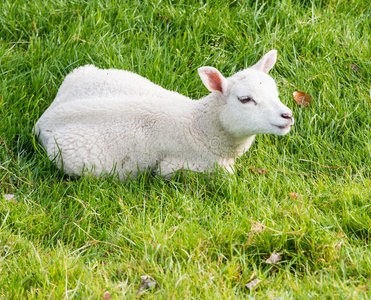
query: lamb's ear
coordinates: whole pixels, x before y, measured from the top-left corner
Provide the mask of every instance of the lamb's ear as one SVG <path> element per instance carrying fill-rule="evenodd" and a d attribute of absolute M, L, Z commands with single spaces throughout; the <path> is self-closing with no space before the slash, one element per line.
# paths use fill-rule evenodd
<path fill-rule="evenodd" d="M 202 67 L 198 69 L 198 73 L 203 83 L 209 91 L 214 92 L 218 92 L 224 94 L 226 91 L 228 86 L 228 82 L 226 78 L 215 68 L 205 66 L 207 67 Z"/>
<path fill-rule="evenodd" d="M 267 53 L 254 65 L 251 68 L 267 73 L 272 69 L 275 64 L 277 60 L 277 50 L 272 50 Z"/>

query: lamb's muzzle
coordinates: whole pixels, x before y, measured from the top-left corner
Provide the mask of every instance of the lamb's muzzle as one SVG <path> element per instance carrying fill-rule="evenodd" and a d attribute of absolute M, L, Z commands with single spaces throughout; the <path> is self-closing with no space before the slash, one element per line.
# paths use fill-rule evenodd
<path fill-rule="evenodd" d="M 277 50 L 272 50 L 265 55 L 253 66 L 226 78 L 214 67 L 203 67 L 197 70 L 203 82 L 211 93 L 202 99 L 195 101 L 177 93 L 165 89 L 136 74 L 121 70 L 102 70 L 90 65 L 78 68 L 65 78 L 54 101 L 37 122 L 35 126 L 35 131 L 51 159 L 68 174 L 79 175 L 83 172 L 98 175 L 102 173 L 118 173 L 123 181 L 128 176 L 135 176 L 140 172 L 151 170 L 164 176 L 170 176 L 174 171 L 184 168 L 201 172 L 212 171 L 216 163 L 232 172 L 235 158 L 247 151 L 253 142 L 255 135 L 264 133 L 283 135 L 289 132 L 294 122 L 291 110 L 281 103 L 274 80 L 267 73 L 275 64 L 277 57 Z"/>
<path fill-rule="evenodd" d="M 282 113 L 281 116 L 282 118 L 292 120 L 292 113 Z"/>

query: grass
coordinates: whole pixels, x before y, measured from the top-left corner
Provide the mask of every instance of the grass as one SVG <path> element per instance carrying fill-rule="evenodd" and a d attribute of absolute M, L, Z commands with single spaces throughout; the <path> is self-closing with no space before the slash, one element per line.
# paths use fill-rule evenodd
<path fill-rule="evenodd" d="M 102 299 L 104 291 L 109 291 L 113 299 L 131 298 L 182 299 L 300 299 L 319 298 L 370 299 L 371 257 L 370 240 L 371 218 L 371 159 L 370 61 L 371 7 L 367 0 L 351 1 L 178 1 L 77 1 L 5 0 L 0 2 L 0 194 L 16 196 L 10 200 L 0 196 L 0 299 Z M 209 65 L 219 68 L 226 77 L 252 64 L 270 49 L 278 49 L 279 60 L 271 74 L 277 81 L 283 102 L 293 110 L 296 123 L 291 133 L 283 137 L 259 135 L 252 148 L 237 161 L 235 175 L 218 174 L 212 177 L 186 172 L 170 181 L 144 173 L 136 180 L 121 182 L 114 178 L 70 178 L 52 165 L 32 134 L 33 125 L 52 101 L 64 77 L 76 67 L 92 63 L 101 68 L 118 68 L 136 72 L 167 88 L 197 99 L 208 94 L 196 72 L 199 66 Z M 159 283 L 155 290 L 136 296 L 141 275 L 151 275 Z M 298 106 L 291 95 L 296 89 L 312 95 L 313 103 L 307 108 Z M 282 259 L 274 273 L 265 261 L 274 250 L 281 254 Z M 244 285 L 256 278 L 263 281 L 250 291 Z M 253 172 L 257 168 L 267 170 L 266 175 Z"/>

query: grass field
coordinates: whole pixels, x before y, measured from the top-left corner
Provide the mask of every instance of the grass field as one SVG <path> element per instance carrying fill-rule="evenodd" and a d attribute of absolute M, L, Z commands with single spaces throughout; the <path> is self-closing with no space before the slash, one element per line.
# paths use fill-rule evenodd
<path fill-rule="evenodd" d="M 113 299 L 153 298 L 160 299 L 323 299 L 371 299 L 371 109 L 370 105 L 371 59 L 371 7 L 367 0 L 282 1 L 140 1 L 80 1 L 2 0 L 0 7 L 0 299 L 104 299 L 103 295 L 107 290 Z M 33 125 L 52 101 L 64 77 L 76 67 L 91 63 L 101 68 L 117 68 L 133 71 L 168 89 L 199 99 L 208 94 L 196 72 L 197 68 L 206 65 L 217 67 L 226 76 L 251 65 L 270 49 L 278 49 L 278 62 L 270 74 L 277 80 L 282 102 L 293 110 L 296 124 L 287 136 L 258 136 L 251 149 L 236 162 L 236 175 L 217 174 L 212 177 L 189 172 L 179 173 L 172 181 L 144 173 L 136 180 L 121 182 L 114 178 L 71 178 L 62 173 L 50 163 L 45 153 L 32 134 Z M 143 275 L 150 275 L 159 283 L 155 289 L 136 296 Z M 310 107 L 297 106 L 291 94 L 298 90 L 313 96 Z M 266 261 L 275 250 L 283 258 L 274 269 Z M 245 286 L 254 279 L 262 280 L 254 289 Z M 254 169 L 267 170 L 264 174 L 256 173 Z"/>

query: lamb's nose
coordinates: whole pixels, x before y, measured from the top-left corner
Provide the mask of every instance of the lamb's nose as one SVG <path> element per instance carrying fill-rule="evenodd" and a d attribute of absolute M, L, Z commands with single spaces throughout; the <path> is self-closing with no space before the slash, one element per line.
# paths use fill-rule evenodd
<path fill-rule="evenodd" d="M 287 119 L 292 119 L 292 114 L 290 113 L 282 113 L 281 116 L 282 118 Z"/>

